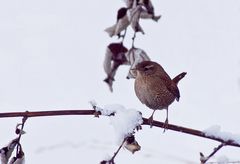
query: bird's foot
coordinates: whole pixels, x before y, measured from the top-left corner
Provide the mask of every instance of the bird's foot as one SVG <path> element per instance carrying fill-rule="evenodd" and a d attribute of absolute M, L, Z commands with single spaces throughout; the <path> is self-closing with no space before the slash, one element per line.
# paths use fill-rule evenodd
<path fill-rule="evenodd" d="M 168 119 L 166 119 L 164 125 L 163 126 L 164 130 L 163 133 L 165 133 L 165 132 L 168 128 Z"/>
<path fill-rule="evenodd" d="M 149 116 L 148 123 L 150 124 L 150 128 L 152 128 L 153 124 L 152 126 L 153 122 L 153 116 L 151 116 L 150 118 Z"/>

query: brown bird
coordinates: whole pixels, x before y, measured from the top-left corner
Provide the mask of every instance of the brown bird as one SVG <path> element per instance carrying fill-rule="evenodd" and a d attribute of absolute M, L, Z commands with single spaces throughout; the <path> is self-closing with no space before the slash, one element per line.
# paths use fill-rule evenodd
<path fill-rule="evenodd" d="M 167 73 L 165 71 L 162 66 L 155 62 L 151 61 L 143 61 L 136 66 L 135 92 L 139 100 L 148 107 L 154 110 L 153 111 L 153 112 L 149 119 L 150 126 L 152 127 L 153 117 L 154 113 L 157 109 L 162 110 L 162 109 L 166 109 L 166 118 L 164 128 L 164 130 L 167 129 L 168 123 L 168 108 L 170 104 L 172 104 L 175 99 L 179 102 L 180 94 L 179 90 L 177 86 L 177 85 L 180 80 L 186 75 L 186 71 L 178 75 L 173 79 L 171 79 Z"/>

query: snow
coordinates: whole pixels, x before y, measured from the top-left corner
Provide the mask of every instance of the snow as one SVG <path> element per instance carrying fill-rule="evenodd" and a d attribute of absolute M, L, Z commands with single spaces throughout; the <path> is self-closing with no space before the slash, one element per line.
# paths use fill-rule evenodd
<path fill-rule="evenodd" d="M 90 103 L 96 111 L 100 112 L 102 114 L 100 115 L 109 116 L 111 121 L 110 123 L 114 128 L 116 136 L 116 142 L 119 146 L 123 141 L 124 139 L 134 133 L 135 128 L 139 126 L 143 123 L 142 116 L 141 112 L 138 111 L 134 109 L 128 109 L 124 107 L 125 106 L 119 104 L 105 105 L 105 107 L 103 108 L 98 107 L 96 102 L 95 100 L 91 100 Z"/>
<path fill-rule="evenodd" d="M 109 161 L 112 157 L 108 154 L 105 154 L 104 158 L 102 158 L 106 161 Z"/>
<path fill-rule="evenodd" d="M 121 41 L 116 38 L 111 38 L 102 30 L 116 21 L 116 13 L 119 8 L 126 5 L 121 1 L 93 1 L 84 1 L 44 0 L 40 1 L 26 0 L 22 1 L 16 0 L 11 1 L 1 0 L 0 5 L 0 35 L 0 72 L 1 76 L 0 95 L 0 112 L 20 112 L 28 110 L 89 109 L 89 99 L 94 97 L 100 104 L 110 104 L 117 103 L 140 110 L 144 116 L 149 117 L 152 111 L 139 102 L 134 93 L 133 80 L 126 80 L 126 76 L 129 66 L 119 67 L 113 87 L 114 92 L 110 93 L 107 86 L 103 81 L 105 75 L 102 67 L 106 45 L 114 41 Z M 153 1 L 155 12 L 163 15 L 158 23 L 148 20 L 140 21 L 147 35 L 137 34 L 135 46 L 146 51 L 151 60 L 161 63 L 172 78 L 182 71 L 187 71 L 188 75 L 179 85 L 181 100 L 172 104 L 170 108 L 170 123 L 196 129 L 203 129 L 212 125 L 221 125 L 222 129 L 234 133 L 239 133 L 240 80 L 240 9 L 239 11 L 240 1 L 234 0 L 211 0 L 191 1 L 187 0 L 159 1 Z M 76 163 L 81 155 L 81 163 L 98 163 L 106 153 L 112 154 L 117 148 L 111 143 L 115 136 L 114 131 L 109 122 L 109 117 L 102 117 L 95 119 L 90 116 L 64 116 L 60 117 L 51 117 L 31 118 L 24 128 L 28 133 L 22 139 L 25 152 L 27 157 L 26 163 L 40 164 L 45 163 Z M 165 164 L 179 164 L 194 163 L 199 163 L 199 151 L 208 154 L 217 142 L 196 137 L 174 133 L 169 130 L 164 134 L 157 128 L 143 127 L 136 137 L 142 147 L 141 151 L 133 156 L 127 151 L 121 151 L 115 163 L 159 164 L 159 160 Z M 21 122 L 20 118 L 0 119 L 0 147 L 6 145 L 15 135 L 14 131 L 17 123 Z M 219 151 L 230 159 L 240 160 L 240 148 L 227 147 Z M 132 38 L 132 30 L 130 26 L 124 44 L 130 49 Z M 154 120 L 165 120 L 165 111 L 157 111 Z M 37 152 L 40 148 L 45 146 L 50 149 L 41 152 Z M 52 150 L 51 145 L 61 145 Z M 67 158 L 58 158 L 67 156 Z"/>
<path fill-rule="evenodd" d="M 238 134 L 234 134 L 230 132 L 227 132 L 221 131 L 221 126 L 217 125 L 213 125 L 215 126 L 212 126 L 202 131 L 204 132 L 206 136 L 215 137 L 223 139 L 225 141 L 227 141 L 231 140 L 236 143 L 239 144 L 240 144 L 240 135 Z"/>
<path fill-rule="evenodd" d="M 220 164 L 228 164 L 229 162 L 229 160 L 226 156 L 222 155 L 223 156 L 219 156 L 217 159 L 217 163 Z"/>
<path fill-rule="evenodd" d="M 111 116 L 109 115 L 116 113 L 116 110 L 114 108 L 106 109 L 98 107 L 96 101 L 94 100 L 92 100 L 89 102 L 95 110 L 96 111 L 101 113 L 101 115 L 107 116 Z"/>
<path fill-rule="evenodd" d="M 142 121 L 142 116 L 140 112 L 133 109 L 127 109 L 123 106 L 118 104 L 113 104 L 115 105 L 106 105 L 103 110 L 105 114 L 106 113 L 115 113 L 115 115 L 110 117 L 111 122 L 110 122 L 111 124 L 114 128 L 116 137 L 116 141 L 119 146 L 125 138 L 134 133 L 134 129 L 142 124 L 143 120 Z"/>
<path fill-rule="evenodd" d="M 106 154 L 103 159 L 103 161 L 109 161 L 112 157 L 108 154 Z"/>

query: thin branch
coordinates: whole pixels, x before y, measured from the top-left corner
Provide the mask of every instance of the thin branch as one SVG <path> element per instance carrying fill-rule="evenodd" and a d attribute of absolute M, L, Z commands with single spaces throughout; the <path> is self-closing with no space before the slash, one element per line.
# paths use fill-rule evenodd
<path fill-rule="evenodd" d="M 192 135 L 213 140 L 223 143 L 225 143 L 227 145 L 231 146 L 240 147 L 240 144 L 239 144 L 232 140 L 228 140 L 228 141 L 222 139 L 222 138 L 214 136 L 210 136 L 206 135 L 203 131 L 193 129 L 180 126 L 171 124 L 168 124 L 168 130 L 171 130 L 183 133 Z M 152 125 L 156 127 L 164 128 L 164 124 L 165 124 L 164 122 L 154 121 L 153 120 Z M 144 118 L 143 119 L 143 125 L 149 125 L 149 123 L 148 119 Z"/>
<path fill-rule="evenodd" d="M 135 31 L 133 36 L 132 39 L 132 48 L 134 48 L 135 39 L 136 37 L 136 31 Z"/>
<path fill-rule="evenodd" d="M 114 154 L 112 158 L 111 158 L 109 162 L 112 163 L 114 163 L 114 160 L 116 156 L 119 152 L 123 145 L 126 140 L 126 138 L 125 138 L 117 150 Z"/>
<path fill-rule="evenodd" d="M 117 155 L 121 149 L 127 139 L 126 137 L 118 148 L 117 150 L 111 158 L 112 159 L 106 160 L 104 160 L 99 163 L 101 164 L 115 164 L 114 160 Z"/>
<path fill-rule="evenodd" d="M 22 152 L 22 148 L 21 147 L 20 141 L 22 136 L 25 123 L 28 117 L 26 116 L 25 115 L 22 119 L 21 128 L 19 132 L 19 137 L 18 135 L 17 141 L 18 145 L 17 143 L 16 158 L 18 156 L 19 152 Z M 26 113 L 28 112 L 27 110 Z M 20 149 L 21 151 L 19 151 Z"/>
<path fill-rule="evenodd" d="M 0 118 L 13 117 L 38 117 L 53 116 L 70 115 L 93 115 L 97 112 L 94 110 L 56 110 L 52 111 L 36 111 L 28 112 L 30 111 L 26 112 L 12 112 L 4 113 L 0 113 Z"/>
<path fill-rule="evenodd" d="M 13 117 L 34 117 L 51 116 L 70 115 L 95 115 L 96 117 L 96 111 L 94 110 L 57 110 L 55 111 L 39 111 L 29 112 L 31 111 L 25 112 L 14 112 L 4 113 L 0 113 L 0 118 Z M 168 124 L 168 130 L 171 130 L 179 132 L 196 136 L 213 140 L 223 143 L 224 143 L 229 146 L 240 147 L 240 144 L 235 142 L 236 141 L 230 140 L 226 141 L 219 137 L 215 136 L 207 136 L 204 132 L 197 130 L 180 126 L 174 125 L 172 124 Z M 154 121 L 153 120 L 152 125 L 156 127 L 164 128 L 164 122 Z M 147 118 L 143 118 L 143 124 L 141 125 L 148 125 L 150 126 L 149 122 Z M 99 115 L 101 114 L 100 112 Z"/>
<path fill-rule="evenodd" d="M 214 148 L 213 152 L 209 155 L 210 156 L 204 157 L 204 156 L 201 152 L 200 155 L 202 158 L 200 158 L 201 163 L 204 164 L 215 154 L 224 146 L 227 145 L 225 143 L 221 143 L 218 147 Z"/>
<path fill-rule="evenodd" d="M 224 162 L 224 164 L 240 164 L 240 161 L 230 161 L 228 162 Z M 218 162 L 209 162 L 206 164 L 221 164 Z"/>
<path fill-rule="evenodd" d="M 122 41 L 121 42 L 123 43 L 127 32 L 127 28 L 126 28 L 123 35 L 120 37 L 122 37 Z"/>

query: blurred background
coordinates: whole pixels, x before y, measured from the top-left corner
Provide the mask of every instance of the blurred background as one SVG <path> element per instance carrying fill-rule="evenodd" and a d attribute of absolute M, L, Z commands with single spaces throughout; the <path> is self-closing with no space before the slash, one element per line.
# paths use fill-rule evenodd
<path fill-rule="evenodd" d="M 0 1 L 0 112 L 51 110 L 70 109 L 91 109 L 89 101 L 94 99 L 100 106 L 119 103 L 127 108 L 133 108 L 142 112 L 144 117 L 149 117 L 152 111 L 140 102 L 135 95 L 133 86 L 135 80 L 127 80 L 128 66 L 119 67 L 113 86 L 113 94 L 109 91 L 108 86 L 102 81 L 106 76 L 102 67 L 106 47 L 109 43 L 118 41 L 116 37 L 110 38 L 103 30 L 115 23 L 117 10 L 126 5 L 122 0 L 112 1 L 43 0 L 39 1 L 23 0 L 13 0 L 9 1 Z M 239 134 L 240 92 L 240 0 L 201 0 L 196 1 L 182 0 L 172 0 L 168 1 L 158 0 L 152 0 L 156 15 L 163 15 L 158 23 L 148 20 L 140 20 L 146 35 L 138 34 L 134 46 L 144 49 L 152 60 L 159 62 L 172 78 L 180 72 L 187 71 L 187 75 L 179 84 L 181 95 L 180 102 L 174 102 L 169 109 L 169 123 L 196 129 L 203 130 L 213 125 L 220 125 L 223 131 Z M 117 148 L 113 127 L 110 124 L 109 118 L 88 116 L 63 116 L 61 117 L 52 117 L 32 118 L 28 119 L 25 128 L 26 133 L 22 139 L 22 143 L 26 158 L 26 163 L 38 164 L 43 163 L 74 163 L 78 162 L 91 163 L 98 163 L 108 155 L 112 155 Z M 192 136 L 169 131 L 163 134 L 162 129 L 145 127 L 135 135 L 142 149 L 133 155 L 128 150 L 122 150 L 116 158 L 116 163 L 139 163 L 192 164 L 199 163 L 199 151 L 207 155 L 219 144 L 216 142 Z M 21 118 L 0 118 L 0 147 L 4 146 L 15 137 L 14 131 L 17 123 L 21 122 Z M 232 161 L 240 161 L 239 155 L 240 149 L 232 147 L 225 147 L 219 151 L 211 161 L 216 161 L 220 156 L 225 156 Z M 125 41 L 125 46 L 130 48 L 133 31 L 129 27 Z M 165 121 L 165 111 L 157 111 L 153 118 L 160 121 Z"/>

